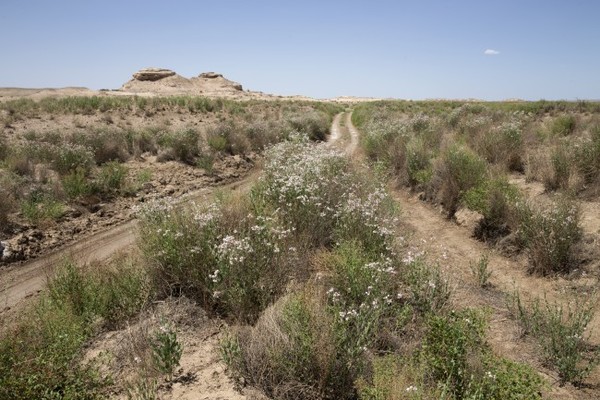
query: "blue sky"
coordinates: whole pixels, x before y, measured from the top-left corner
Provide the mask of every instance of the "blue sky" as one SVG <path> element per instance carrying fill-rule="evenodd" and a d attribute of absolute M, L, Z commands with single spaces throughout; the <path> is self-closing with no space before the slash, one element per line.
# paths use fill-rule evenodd
<path fill-rule="evenodd" d="M 420 99 L 426 98 L 537 99 L 599 99 L 600 92 L 600 0 L 545 0 L 463 1 L 459 0 L 383 1 L 292 1 L 280 0 L 232 1 L 76 0 L 1 0 L 0 5 L 0 86 L 38 87 L 85 86 L 95 89 L 120 87 L 138 69 L 149 66 L 171 68 L 187 78 L 205 71 L 217 71 L 253 90 L 285 95 L 298 94 L 321 98 L 345 95 Z M 500 54 L 485 55 L 484 50 L 494 50 Z"/>

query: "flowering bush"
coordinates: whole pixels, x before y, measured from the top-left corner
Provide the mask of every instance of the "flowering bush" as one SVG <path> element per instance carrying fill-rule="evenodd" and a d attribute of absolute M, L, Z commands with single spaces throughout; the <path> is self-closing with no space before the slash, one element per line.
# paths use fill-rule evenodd
<path fill-rule="evenodd" d="M 547 208 L 534 207 L 527 203 L 518 203 L 517 208 L 519 223 L 518 234 L 521 242 L 528 251 L 530 263 L 529 268 L 530 272 L 543 275 L 560 272 L 568 272 L 572 266 L 573 258 L 573 247 L 581 238 L 582 233 L 579 221 L 580 215 L 579 208 L 574 202 L 564 199 L 560 199 Z"/>

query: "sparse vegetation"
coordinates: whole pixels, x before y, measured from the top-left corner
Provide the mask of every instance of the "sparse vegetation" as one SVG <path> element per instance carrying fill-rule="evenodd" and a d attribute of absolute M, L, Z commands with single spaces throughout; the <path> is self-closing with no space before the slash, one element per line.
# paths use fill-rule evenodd
<path fill-rule="evenodd" d="M 587 116 L 562 117 L 576 110 L 599 111 L 594 105 L 546 102 L 488 104 L 448 102 L 374 102 L 358 106 L 352 118 L 364 128 L 363 147 L 378 173 L 327 146 L 315 145 L 326 137 L 335 106 L 289 102 L 266 104 L 258 117 L 253 114 L 257 103 L 182 97 L 105 99 L 105 97 L 0 104 L 18 119 L 48 111 L 80 117 L 78 130 L 65 135 L 30 131 L 0 154 L 1 197 L 10 194 L 15 201 L 0 203 L 0 225 L 13 220 L 20 201 L 22 214 L 34 224 L 60 219 L 68 205 L 86 205 L 89 197 L 105 203 L 119 196 L 139 196 L 139 258 L 120 258 L 108 265 L 79 267 L 67 261 L 30 311 L 0 331 L 0 398 L 103 398 L 114 393 L 147 400 L 192 376 L 185 371 L 186 331 L 166 316 L 152 313 L 163 305 L 179 301 L 227 322 L 227 333 L 221 341 L 221 355 L 236 381 L 260 390 L 272 399 L 541 399 L 546 386 L 533 367 L 498 356 L 487 341 L 489 314 L 496 310 L 460 307 L 446 273 L 448 267 L 466 269 L 469 265 L 447 265 L 445 249 L 435 258 L 405 241 L 407 226 L 399 223 L 396 204 L 381 177 L 419 192 L 422 199 L 439 204 L 450 219 L 463 207 L 479 216 L 475 236 L 491 245 L 509 238 L 529 255 L 530 272 L 540 275 L 570 272 L 578 261 L 575 247 L 582 237 L 578 203 L 558 192 L 544 202 L 527 201 L 513 176 L 529 171 L 532 145 L 557 149 L 548 159 L 553 182 L 546 189 L 575 195 L 595 185 L 596 135 Z M 599 362 L 600 352 L 587 339 L 595 308 L 591 303 L 568 304 L 536 301 L 526 306 L 517 293 L 508 306 L 529 335 L 538 339 L 545 363 L 557 372 L 561 384 L 583 385 Z M 219 192 L 212 203 L 176 205 L 170 200 L 152 200 L 144 195 L 156 184 L 176 190 L 172 181 L 154 177 L 154 165 L 186 166 L 195 179 L 207 179 L 225 160 L 240 163 L 264 150 L 263 174 L 246 193 Z M 104 331 L 127 329 L 127 349 L 104 364 L 84 351 Z M 164 119 L 160 126 L 126 129 L 120 125 L 122 111 Z M 491 273 L 487 251 L 469 266 L 478 287 L 488 288 Z M 182 128 L 176 118 L 164 118 L 164 110 L 210 119 L 210 126 Z M 99 118 L 110 130 L 90 130 L 86 118 L 109 110 Z M 586 150 L 562 143 L 565 135 L 587 145 Z M 494 294 L 465 285 L 458 293 Z M 136 370 L 128 376 L 115 375 L 114 362 L 120 363 L 118 370 Z M 587 163 L 577 163 L 578 151 L 585 155 Z M 151 158 L 152 167 L 138 164 Z M 12 191 L 23 181 L 28 187 Z"/>
<path fill-rule="evenodd" d="M 80 399 L 103 398 L 108 381 L 99 375 L 95 363 L 83 363 L 81 359 L 82 349 L 86 342 L 104 324 L 111 326 L 121 323 L 138 312 L 146 302 L 149 294 L 147 280 L 141 270 L 127 259 L 117 261 L 114 267 L 100 273 L 91 269 L 84 272 L 67 260 L 50 283 L 47 292 L 16 325 L 4 327 L 0 335 L 0 398 L 20 399 L 43 398 L 65 398 Z"/>
<path fill-rule="evenodd" d="M 580 386 L 600 363 L 600 350 L 597 346 L 593 346 L 588 342 L 590 333 L 586 328 L 594 316 L 594 300 L 578 300 L 572 303 L 563 304 L 546 300 L 535 299 L 529 306 L 524 304 L 519 293 L 515 292 L 509 299 L 508 305 L 509 309 L 522 325 L 525 333 L 537 339 L 543 352 L 545 359 L 549 366 L 558 372 L 561 384 L 570 383 Z"/>
<path fill-rule="evenodd" d="M 489 278 L 491 277 L 492 273 L 489 268 L 489 257 L 485 254 L 480 257 L 479 260 L 470 264 L 471 270 L 478 284 L 481 288 L 485 288 L 490 285 Z"/>

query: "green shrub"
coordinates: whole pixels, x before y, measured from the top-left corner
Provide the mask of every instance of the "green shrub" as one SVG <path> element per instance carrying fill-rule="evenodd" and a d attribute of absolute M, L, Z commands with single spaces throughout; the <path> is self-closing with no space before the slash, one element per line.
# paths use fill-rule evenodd
<path fill-rule="evenodd" d="M 77 169 L 81 169 L 87 172 L 90 170 L 94 163 L 94 157 L 92 152 L 89 148 L 79 145 L 66 144 L 55 148 L 52 161 L 52 166 L 59 174 L 64 175 L 69 173 Z"/>
<path fill-rule="evenodd" d="M 439 186 L 439 197 L 442 204 L 447 211 L 449 217 L 453 217 L 465 195 L 469 190 L 477 187 L 483 183 L 486 178 L 487 172 L 487 167 L 485 162 L 469 149 L 463 146 L 453 145 L 443 153 L 441 162 L 436 172 L 437 178 L 440 181 Z"/>
<path fill-rule="evenodd" d="M 521 172 L 524 170 L 523 159 L 524 148 L 523 143 L 523 134 L 519 125 L 515 122 L 502 123 L 501 125 L 487 133 L 482 135 L 476 147 L 478 151 L 488 162 L 503 165 L 507 170 Z"/>
<path fill-rule="evenodd" d="M 418 138 L 410 141 L 407 146 L 406 151 L 406 167 L 410 185 L 414 186 L 426 184 L 431 181 L 433 174 L 433 169 L 432 164 L 433 154 L 431 150 L 423 140 Z"/>
<path fill-rule="evenodd" d="M 57 219 L 61 217 L 64 212 L 64 205 L 50 193 L 39 190 L 34 190 L 21 201 L 21 211 L 24 217 L 29 221 L 34 224 Z"/>
<path fill-rule="evenodd" d="M 430 373 L 435 380 L 444 383 L 454 397 L 461 398 L 469 392 L 470 369 L 472 368 L 469 364 L 470 358 L 476 358 L 483 350 L 484 344 L 483 340 L 485 326 L 482 316 L 470 310 L 459 312 L 452 312 L 447 316 L 432 315 L 427 322 L 428 330 L 423 343 L 423 355 L 426 363 L 430 368 Z"/>
<path fill-rule="evenodd" d="M 561 385 L 568 382 L 577 385 L 581 385 L 600 363 L 600 349 L 589 344 L 590 331 L 586 329 L 596 313 L 594 301 L 578 300 L 573 304 L 552 303 L 545 298 L 542 303 L 539 298 L 535 300 L 527 307 L 522 302 L 519 294 L 515 293 L 509 300 L 508 307 L 512 314 L 517 318 L 524 328 L 525 332 L 535 338 L 541 345 L 546 362 L 558 372 Z"/>
<path fill-rule="evenodd" d="M 100 165 L 110 161 L 126 162 L 129 157 L 128 147 L 126 135 L 122 132 L 111 130 L 104 130 L 98 129 L 91 132 L 82 133 L 73 136 L 73 142 L 91 150 L 94 156 L 95 164 Z"/>
<path fill-rule="evenodd" d="M 420 256 L 415 256 L 409 251 L 404 260 L 406 267 L 404 278 L 407 285 L 410 296 L 409 300 L 413 307 L 424 315 L 430 313 L 435 313 L 441 311 L 447 306 L 451 292 L 447 280 L 444 279 L 439 268 L 426 264 Z"/>
<path fill-rule="evenodd" d="M 269 397 L 279 399 L 351 398 L 352 392 L 353 378 L 344 362 L 336 358 L 336 347 L 331 325 L 333 321 L 329 314 L 325 312 L 322 297 L 312 295 L 308 293 L 300 293 L 282 298 L 264 312 L 254 326 L 242 330 L 225 342 L 222 348 L 231 367 L 236 368 L 235 372 L 241 375 L 251 384 L 262 389 Z"/>
<path fill-rule="evenodd" d="M 8 155 L 7 153 L 5 162 L 7 169 L 21 176 L 33 177 L 34 173 L 34 169 L 36 160 L 33 154 L 23 147 L 17 147 L 12 149 Z"/>
<path fill-rule="evenodd" d="M 210 154 L 202 154 L 197 158 L 196 165 L 197 167 L 205 170 L 209 174 L 213 172 L 214 164 L 214 160 L 215 162 L 214 156 Z"/>
<path fill-rule="evenodd" d="M 100 399 L 106 397 L 109 381 L 101 375 L 95 362 L 82 362 L 84 346 L 97 329 L 96 321 L 101 318 L 113 325 L 138 312 L 145 303 L 148 293 L 141 270 L 130 265 L 117 262 L 109 277 L 80 269 L 68 261 L 50 282 L 48 290 L 31 310 L 24 313 L 25 318 L 15 326 L 4 330 L 0 334 L 0 398 L 7 399 Z"/>
<path fill-rule="evenodd" d="M 428 328 L 422 347 L 422 358 L 425 365 L 424 369 L 435 380 L 443 385 L 443 392 L 455 398 L 484 399 L 541 399 L 542 380 L 530 367 L 493 356 L 484 340 L 486 325 L 484 317 L 478 311 L 469 309 L 458 312 L 452 312 L 446 316 L 431 316 L 427 322 Z"/>
<path fill-rule="evenodd" d="M 482 184 L 467 191 L 464 196 L 463 203 L 470 209 L 480 213 L 484 216 L 479 222 L 474 232 L 474 236 L 483 241 L 489 241 L 493 242 L 507 235 L 516 228 L 515 215 L 515 204 L 520 200 L 521 196 L 518 188 L 508 182 L 505 177 L 496 178 L 485 180 Z"/>
<path fill-rule="evenodd" d="M 567 136 L 571 134 L 575 130 L 576 124 L 576 118 L 572 115 L 562 115 L 555 118 L 552 122 L 550 130 L 554 135 L 561 136 Z"/>
<path fill-rule="evenodd" d="M 106 194 L 114 194 L 123 188 L 128 171 L 126 166 L 115 161 L 110 161 L 101 166 L 94 181 L 94 183 L 99 191 Z"/>
<path fill-rule="evenodd" d="M 9 215 L 16 210 L 16 202 L 14 198 L 14 194 L 2 186 L 0 188 L 0 197 L 2 200 L 0 203 L 0 233 L 6 231 L 10 226 L 9 219 Z M 0 185 L 3 183 L 0 179 Z"/>
<path fill-rule="evenodd" d="M 572 201 L 565 199 L 560 199 L 547 208 L 535 207 L 526 203 L 520 203 L 517 208 L 518 218 L 518 232 L 519 240 L 528 251 L 529 259 L 529 271 L 541 275 L 570 271 L 574 260 L 573 247 L 581 238 L 582 234 L 579 220 L 580 216 L 579 207 Z"/>
<path fill-rule="evenodd" d="M 559 190 L 557 189 L 565 190 L 569 189 L 569 185 L 572 172 L 572 161 L 565 145 L 558 145 L 553 151 L 551 157 L 551 165 L 552 167 L 549 175 L 544 176 L 544 186 L 546 190 L 550 191 Z"/>
<path fill-rule="evenodd" d="M 199 137 L 197 132 L 192 129 L 187 129 L 187 130 L 174 134 L 173 139 L 170 145 L 179 160 L 188 164 L 193 165 L 195 158 L 199 153 L 198 143 Z"/>
<path fill-rule="evenodd" d="M 146 128 L 146 129 L 137 131 L 129 130 L 123 134 L 127 143 L 128 153 L 138 157 L 145 152 L 149 152 L 156 155 L 157 149 L 157 136 L 159 136 L 160 129 L 156 128 Z"/>
<path fill-rule="evenodd" d="M 442 388 L 430 383 L 425 370 L 426 365 L 413 357 L 403 357 L 393 354 L 375 358 L 373 365 L 373 370 L 372 377 L 370 381 L 364 377 L 360 377 L 357 381 L 358 398 L 361 400 L 392 400 L 443 399 L 445 395 Z"/>
<path fill-rule="evenodd" d="M 218 207 L 214 205 L 207 208 L 199 207 L 192 210 L 173 210 L 157 205 L 143 210 L 141 216 L 142 248 L 147 257 L 155 265 L 153 270 L 157 284 L 181 292 L 200 301 L 205 307 L 243 321 L 253 321 L 261 311 L 283 292 L 288 280 L 303 271 L 296 263 L 295 240 L 287 229 L 281 226 L 276 219 L 252 215 L 250 205 L 245 199 L 233 199 Z"/>
<path fill-rule="evenodd" d="M 6 160 L 11 151 L 11 147 L 10 146 L 7 142 L 8 138 L 4 136 L 0 136 L 0 162 L 2 162 Z"/>
<path fill-rule="evenodd" d="M 226 150 L 228 145 L 227 144 L 227 139 L 223 136 L 222 136 L 215 134 L 210 134 L 207 139 L 209 147 L 214 151 L 217 152 L 222 152 Z"/>
<path fill-rule="evenodd" d="M 311 141 L 324 141 L 329 133 L 331 119 L 327 114 L 320 112 L 315 111 L 311 112 L 307 112 L 300 115 L 292 115 L 287 121 L 292 131 L 300 132 L 306 134 Z"/>
<path fill-rule="evenodd" d="M 182 344 L 178 341 L 176 331 L 171 327 L 165 326 L 161 326 L 159 331 L 155 333 L 153 342 L 151 343 L 153 360 L 155 365 L 160 372 L 168 376 L 169 381 L 171 379 L 176 367 L 179 366 L 183 350 Z"/>
<path fill-rule="evenodd" d="M 402 321 L 397 317 L 407 312 L 406 303 L 396 295 L 400 292 L 399 281 L 393 278 L 399 273 L 398 264 L 377 254 L 370 253 L 357 242 L 345 242 L 328 254 L 324 255 L 321 262 L 331 277 L 330 287 L 328 291 L 329 311 L 333 316 L 335 322 L 333 326 L 339 353 L 338 357 L 344 357 L 346 363 L 356 374 L 364 368 L 362 356 L 366 348 L 372 348 L 383 331 L 393 332 L 402 328 Z"/>
<path fill-rule="evenodd" d="M 488 256 L 484 254 L 477 262 L 470 262 L 470 268 L 479 286 L 483 288 L 490 286 L 489 279 L 493 273 L 489 270 L 489 266 L 488 264 L 489 260 Z"/>
<path fill-rule="evenodd" d="M 574 146 L 574 153 L 572 159 L 583 178 L 586 185 L 590 185 L 599 181 L 600 173 L 600 126 L 597 126 L 592 129 L 590 140 L 583 141 Z"/>
<path fill-rule="evenodd" d="M 105 397 L 104 389 L 108 383 L 100 377 L 94 365 L 81 366 L 81 350 L 87 337 L 88 325 L 70 309 L 60 307 L 47 300 L 43 300 L 32 311 L 26 320 L 13 330 L 7 330 L 0 335 L 0 398 L 17 400 L 62 398 L 73 399 L 100 399 Z"/>
<path fill-rule="evenodd" d="M 62 177 L 62 183 L 63 189 L 65 193 L 69 199 L 73 199 L 90 194 L 94 188 L 86 174 L 85 170 L 81 168 L 77 168 L 66 175 Z"/>

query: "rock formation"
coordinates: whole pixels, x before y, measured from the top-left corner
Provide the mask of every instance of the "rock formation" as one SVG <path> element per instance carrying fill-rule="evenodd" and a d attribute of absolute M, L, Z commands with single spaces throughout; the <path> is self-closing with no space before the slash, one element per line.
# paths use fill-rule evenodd
<path fill-rule="evenodd" d="M 157 81 L 167 77 L 177 75 L 174 71 L 166 69 L 160 68 L 145 68 L 133 74 L 133 79 L 140 81 Z"/>
<path fill-rule="evenodd" d="M 121 92 L 138 93 L 148 93 L 162 95 L 185 95 L 234 96 L 243 91 L 242 85 L 224 78 L 222 74 L 211 72 L 202 73 L 195 77 L 189 79 L 179 75 L 174 71 L 162 68 L 145 68 L 133 74 L 133 79 L 125 83 L 120 90 Z"/>

